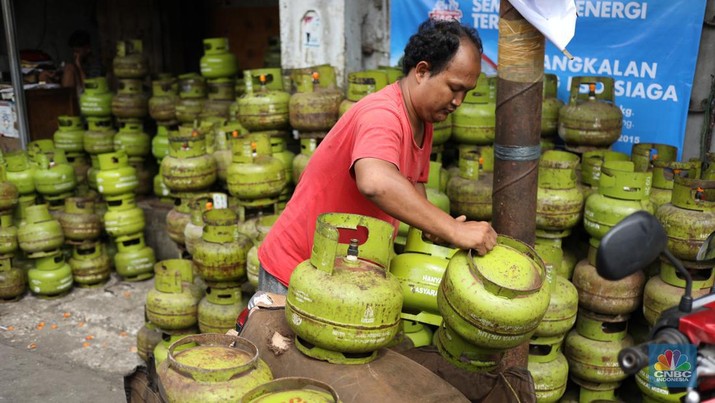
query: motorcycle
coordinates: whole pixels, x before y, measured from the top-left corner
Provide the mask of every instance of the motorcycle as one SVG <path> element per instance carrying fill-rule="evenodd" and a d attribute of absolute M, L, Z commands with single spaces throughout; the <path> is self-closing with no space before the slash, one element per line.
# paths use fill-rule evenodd
<path fill-rule="evenodd" d="M 628 216 L 612 228 L 602 239 L 597 252 L 596 263 L 597 273 L 608 280 L 618 280 L 646 267 L 662 254 L 673 264 L 686 281 L 686 287 L 678 305 L 663 312 L 651 330 L 647 342 L 621 350 L 618 356 L 619 365 L 626 374 L 632 375 L 653 364 L 649 352 L 651 348 L 656 349 L 660 345 L 694 345 L 697 350 L 697 357 L 695 374 L 689 373 L 689 379 L 684 399 L 685 403 L 695 403 L 715 398 L 715 287 L 706 295 L 693 300 L 692 293 L 692 277 L 680 261 L 667 248 L 668 237 L 663 227 L 655 216 L 644 211 L 639 211 Z M 697 255 L 697 261 L 715 265 L 715 232 L 713 232 L 701 246 Z M 688 374 L 672 371 L 676 376 Z"/>

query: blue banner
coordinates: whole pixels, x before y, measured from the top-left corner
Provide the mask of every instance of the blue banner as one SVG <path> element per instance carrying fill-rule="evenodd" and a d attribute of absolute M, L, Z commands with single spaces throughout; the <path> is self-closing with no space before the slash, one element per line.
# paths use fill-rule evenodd
<path fill-rule="evenodd" d="M 575 0 L 578 16 L 575 35 L 567 47 L 574 59 L 570 60 L 547 41 L 545 56 L 545 72 L 555 74 L 559 77 L 558 97 L 567 103 L 571 76 L 610 76 L 614 78 L 616 102 L 623 112 L 623 126 L 621 138 L 611 148 L 629 154 L 634 143 L 653 143 L 668 144 L 678 147 L 681 157 L 689 103 L 705 9 L 706 0 Z M 499 8 L 500 0 L 391 0 L 391 66 L 397 63 L 410 36 L 416 31 L 419 24 L 427 18 L 457 18 L 464 24 L 474 26 L 478 31 L 484 44 L 483 71 L 488 75 L 496 75 L 497 61 Z"/>

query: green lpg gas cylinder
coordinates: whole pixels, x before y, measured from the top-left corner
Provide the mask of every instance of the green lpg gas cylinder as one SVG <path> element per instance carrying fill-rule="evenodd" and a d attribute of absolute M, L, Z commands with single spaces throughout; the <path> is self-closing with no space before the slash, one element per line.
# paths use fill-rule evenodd
<path fill-rule="evenodd" d="M 18 248 L 17 232 L 17 228 L 14 224 L 12 214 L 8 213 L 0 214 L 0 256 L 5 255 L 12 254 L 16 252 Z"/>
<path fill-rule="evenodd" d="M 258 285 L 259 268 L 260 262 L 258 258 L 258 249 L 261 243 L 265 238 L 275 222 L 278 218 L 278 215 L 272 214 L 259 217 L 256 222 L 257 236 L 253 239 L 254 245 L 248 252 L 247 257 L 247 275 L 249 283 L 255 287 L 259 286 Z"/>
<path fill-rule="evenodd" d="M 441 324 L 442 320 L 437 304 L 437 295 L 439 286 L 450 259 L 458 250 L 438 245 L 424 239 L 422 231 L 412 226 L 408 231 L 403 253 L 396 256 L 390 261 L 390 272 L 400 283 L 404 300 L 402 317 L 437 326 Z"/>
<path fill-rule="evenodd" d="M 656 385 L 651 381 L 649 379 L 649 368 L 644 368 L 636 374 L 635 379 L 637 385 L 643 396 L 643 403 L 667 403 L 671 402 L 673 403 L 682 402 L 687 392 L 687 391 L 671 392 L 669 388 Z"/>
<path fill-rule="evenodd" d="M 377 358 L 377 349 L 388 345 L 401 328 L 400 314 L 403 300 L 399 282 L 387 270 L 392 251 L 392 239 L 394 228 L 389 223 L 366 216 L 336 213 L 327 213 L 318 216 L 311 258 L 299 264 L 292 273 L 286 301 L 286 320 L 296 335 L 296 345 L 299 350 L 310 357 L 336 363 L 367 363 Z M 368 230 L 366 239 L 362 229 L 364 242 L 359 244 L 357 229 L 362 226 Z M 340 231 L 351 239 L 349 245 L 340 242 Z"/>
<path fill-rule="evenodd" d="M 64 150 L 56 149 L 50 152 L 39 154 L 35 157 L 36 163 L 36 168 L 33 174 L 33 180 L 35 184 L 36 191 L 41 194 L 47 196 L 55 196 L 65 194 L 74 190 L 77 184 L 74 168 L 67 161 Z M 0 197 L 0 209 L 2 206 L 2 197 Z M 0 186 L 0 195 L 2 195 L 2 189 Z"/>
<path fill-rule="evenodd" d="M 0 211 L 6 211 L 11 210 L 18 204 L 19 196 L 18 190 L 15 184 L 8 180 L 5 167 L 0 164 Z M 43 190 L 55 190 L 53 189 L 49 189 L 43 181 L 42 186 Z M 65 171 L 60 169 L 55 172 Z M 72 171 L 72 179 L 74 173 Z M 61 153 L 63 151 L 57 150 Z"/>
<path fill-rule="evenodd" d="M 175 107 L 176 118 L 182 123 L 191 123 L 198 119 L 203 109 L 206 99 L 206 83 L 204 78 L 195 73 L 187 73 L 179 76 L 179 99 Z"/>
<path fill-rule="evenodd" d="M 191 221 L 191 209 L 190 204 L 193 199 L 200 196 L 201 194 L 187 192 L 185 193 L 176 193 L 172 195 L 174 198 L 174 207 L 167 213 L 166 222 L 166 229 L 169 236 L 176 243 L 183 247 L 185 244 L 185 239 L 184 234 L 186 225 Z"/>
<path fill-rule="evenodd" d="M 289 184 L 292 179 L 293 175 L 292 171 L 293 167 L 293 161 L 295 157 L 295 153 L 287 149 L 287 141 L 285 136 L 279 135 L 276 132 L 276 135 L 271 135 L 270 139 L 272 150 L 272 155 L 283 163 L 287 184 Z"/>
<path fill-rule="evenodd" d="M 678 305 L 681 297 L 684 293 L 685 281 L 683 277 L 666 258 L 660 257 L 660 270 L 659 275 L 651 278 L 647 281 L 643 294 L 643 313 L 646 320 L 650 326 L 654 325 L 662 313 L 667 309 L 674 307 Z M 693 280 L 692 287 L 692 294 L 693 298 L 697 298 L 709 294 L 713 283 L 713 268 L 710 266 L 704 266 L 698 262 L 687 262 L 685 268 L 690 273 Z"/>
<path fill-rule="evenodd" d="M 557 402 L 563 395 L 566 389 L 568 378 L 568 362 L 561 351 L 564 335 L 559 335 L 552 337 L 536 337 L 531 339 L 529 344 L 528 369 L 534 380 L 534 384 L 536 392 L 536 398 L 538 402 Z"/>
<path fill-rule="evenodd" d="M 197 129 L 191 127 L 181 126 L 178 135 L 169 137 L 170 147 L 170 153 L 161 162 L 160 171 L 166 185 L 174 192 L 192 192 L 204 190 L 209 187 L 217 180 L 217 169 L 216 162 L 212 155 L 207 154 L 204 134 Z"/>
<path fill-rule="evenodd" d="M 176 111 L 176 106 L 179 100 L 178 91 L 178 83 L 176 78 L 171 77 L 169 78 L 163 78 L 152 81 L 152 95 L 148 101 L 148 109 L 150 117 L 159 122 L 177 122 Z"/>
<path fill-rule="evenodd" d="M 584 202 L 584 197 L 576 182 L 576 168 L 579 162 L 578 155 L 565 151 L 549 150 L 542 154 L 539 165 L 536 211 L 536 224 L 537 228 L 549 230 L 563 230 L 572 228 L 581 222 L 581 218 Z"/>
<path fill-rule="evenodd" d="M 127 154 L 122 149 L 113 153 L 103 153 L 98 156 L 99 166 L 99 170 L 97 174 L 97 188 L 100 194 L 106 197 L 112 197 L 134 192 L 138 184 L 138 180 L 136 175 L 136 171 L 133 167 L 129 166 Z"/>
<path fill-rule="evenodd" d="M 201 241 L 197 242 L 194 248 L 193 258 L 199 273 L 209 286 L 218 283 L 230 283 L 236 285 L 245 278 L 247 254 L 253 244 L 248 237 L 238 232 L 237 228 L 238 218 L 231 209 L 212 209 L 203 213 L 204 229 Z"/>
<path fill-rule="evenodd" d="M 215 140 L 213 156 L 217 165 L 217 175 L 220 181 L 227 182 L 228 170 L 232 162 L 232 145 L 233 139 L 248 133 L 249 132 L 236 121 L 228 121 L 225 125 L 218 127 L 215 133 Z"/>
<path fill-rule="evenodd" d="M 142 79 L 149 73 L 148 62 L 143 53 L 143 42 L 139 39 L 130 39 L 132 40 L 117 41 L 116 46 L 116 54 L 113 60 L 113 70 L 116 77 L 121 78 L 133 78 Z"/>
<path fill-rule="evenodd" d="M 484 349 L 472 344 L 456 332 L 444 321 L 435 333 L 434 342 L 442 357 L 456 367 L 472 372 L 487 372 L 495 369 L 503 357 L 503 352 L 498 350 Z"/>
<path fill-rule="evenodd" d="M 108 82 L 106 77 L 85 78 L 84 85 L 84 91 L 80 96 L 79 102 L 81 114 L 86 117 L 109 117 L 112 113 L 112 103 L 113 93 L 110 92 Z"/>
<path fill-rule="evenodd" d="M 559 112 L 564 103 L 564 102 L 557 98 L 558 79 L 556 75 L 548 73 L 544 75 L 543 85 L 542 104 L 541 127 L 541 136 L 549 138 L 557 135 L 558 131 L 558 126 Z"/>
<path fill-rule="evenodd" d="M 450 202 L 449 198 L 445 192 L 447 185 L 449 179 L 443 175 L 446 171 L 440 162 L 430 161 L 430 167 L 428 175 L 428 180 L 425 187 L 427 198 L 431 203 L 447 213 L 450 213 Z"/>
<path fill-rule="evenodd" d="M 148 99 L 143 92 L 142 81 L 138 79 L 119 79 L 117 94 L 113 97 L 111 105 L 112 114 L 116 117 L 121 118 L 144 118 L 148 113 Z"/>
<path fill-rule="evenodd" d="M 79 242 L 87 240 L 96 240 L 101 235 L 102 225 L 101 218 L 95 211 L 95 199 L 88 197 L 69 197 L 65 199 L 65 211 L 59 216 L 58 220 L 61 226 L 66 239 Z"/>
<path fill-rule="evenodd" d="M 570 92 L 569 103 L 561 108 L 559 113 L 558 134 L 565 143 L 567 150 L 579 153 L 596 149 L 606 149 L 616 142 L 621 134 L 622 122 L 622 113 L 620 109 L 615 103 L 614 79 L 610 77 L 595 77 L 581 76 L 572 78 Z M 588 92 L 581 92 L 582 86 L 588 86 Z M 602 87 L 598 92 L 597 87 Z"/>
<path fill-rule="evenodd" d="M 320 139 L 315 137 L 300 138 L 301 152 L 293 159 L 292 174 L 293 184 L 297 185 L 299 181 L 300 176 L 305 169 L 310 159 L 320 142 Z"/>
<path fill-rule="evenodd" d="M 166 360 L 158 367 L 157 372 L 168 401 L 177 402 L 216 402 L 239 401 L 250 390 L 273 379 L 271 371 L 267 364 L 259 358 L 258 350 L 253 343 L 244 338 L 219 334 L 202 334 L 186 336 L 172 344 L 169 348 Z M 190 346 L 181 351 L 177 350 L 185 346 Z"/>
<path fill-rule="evenodd" d="M 663 205 L 671 202 L 672 198 L 674 179 L 677 175 L 692 178 L 700 178 L 702 170 L 702 162 L 698 160 L 693 160 L 688 162 L 652 160 L 653 170 L 653 180 L 650 199 L 653 204 L 656 211 Z"/>
<path fill-rule="evenodd" d="M 6 153 L 4 156 L 7 165 L 5 169 L 7 180 L 15 186 L 19 195 L 34 195 L 36 189 L 35 186 L 33 176 L 34 178 L 35 165 L 30 163 L 27 153 L 21 150 Z"/>
<path fill-rule="evenodd" d="M 287 184 L 286 173 L 283 162 L 273 156 L 269 137 L 266 132 L 260 132 L 240 136 L 232 140 L 233 161 L 228 170 L 227 183 L 229 192 L 239 199 L 248 200 L 268 198 L 278 196 Z"/>
<path fill-rule="evenodd" d="M 653 162 L 658 161 L 675 161 L 677 158 L 678 151 L 677 147 L 671 145 L 655 143 L 638 143 L 633 145 L 631 151 L 631 159 L 634 163 L 635 169 L 637 171 L 648 171 L 653 169 Z"/>
<path fill-rule="evenodd" d="M 348 73 L 348 85 L 346 93 L 346 98 L 340 103 L 339 110 L 340 117 L 351 108 L 357 101 L 370 94 L 378 91 L 387 85 L 387 75 L 384 71 L 376 70 L 365 70 L 361 71 Z"/>
<path fill-rule="evenodd" d="M 598 274 L 596 268 L 587 260 L 583 260 L 577 264 L 573 274 L 572 282 L 578 290 L 579 306 L 597 313 L 610 315 L 629 314 L 640 306 L 643 296 L 643 290 L 646 278 L 643 272 L 639 271 L 622 279 L 613 281 L 605 279 Z"/>
<path fill-rule="evenodd" d="M 327 131 L 336 123 L 339 115 L 339 106 L 343 98 L 341 93 L 335 88 L 323 88 L 320 84 L 320 75 L 316 70 L 309 74 L 304 73 L 298 75 L 298 80 L 302 80 L 303 85 L 299 86 L 299 91 L 291 95 L 289 102 L 289 118 L 290 126 L 301 132 Z"/>
<path fill-rule="evenodd" d="M 671 202 L 661 206 L 655 214 L 663 226 L 668 236 L 668 250 L 676 257 L 682 260 L 694 261 L 701 246 L 715 227 L 715 180 L 708 180 L 693 178 L 678 177 L 674 178 Z"/>
<path fill-rule="evenodd" d="M 202 122 L 207 119 L 212 118 L 220 118 L 224 120 L 227 120 L 231 118 L 230 109 L 234 101 L 230 100 L 210 99 L 206 100 L 200 113 L 199 118 Z"/>
<path fill-rule="evenodd" d="M 136 157 L 147 157 L 151 152 L 151 148 L 152 144 L 149 135 L 143 131 L 143 126 L 140 119 L 126 119 L 119 122 L 119 129 L 113 139 L 115 151 L 123 150 L 129 158 Z"/>
<path fill-rule="evenodd" d="M 87 123 L 88 127 L 84 134 L 83 141 L 83 146 L 85 151 L 90 154 L 97 154 L 113 152 L 114 150 L 114 144 L 113 140 L 116 133 L 112 126 L 111 119 L 110 117 L 87 117 Z"/>
<path fill-rule="evenodd" d="M 200 67 L 201 75 L 209 79 L 224 78 L 234 76 L 238 70 L 238 64 L 235 55 L 229 51 L 229 40 L 225 37 L 217 37 L 203 39 L 204 53 L 200 60 Z"/>
<path fill-rule="evenodd" d="M 214 288 L 210 287 L 206 289 L 206 294 L 200 302 L 198 308 L 198 322 L 199 328 L 202 333 L 224 333 L 236 327 L 236 320 L 241 312 L 245 307 L 242 300 L 241 289 L 237 287 L 223 288 Z"/>
<path fill-rule="evenodd" d="M 235 89 L 235 78 L 216 78 L 207 80 L 207 96 L 209 100 L 229 101 L 233 102 L 236 98 Z"/>
<path fill-rule="evenodd" d="M 6 302 L 19 300 L 24 294 L 27 288 L 27 275 L 25 271 L 21 269 L 12 267 L 11 259 L 8 257 L 0 257 L 0 301 Z"/>
<path fill-rule="evenodd" d="M 156 135 L 152 139 L 152 154 L 156 159 L 160 163 L 163 158 L 169 155 L 169 128 L 165 126 L 158 126 Z"/>
<path fill-rule="evenodd" d="M 628 161 L 629 159 L 628 155 L 624 153 L 608 150 L 594 150 L 585 152 L 582 154 L 580 167 L 580 174 L 582 189 L 585 198 L 597 191 L 601 173 L 601 168 L 604 161 Z"/>
<path fill-rule="evenodd" d="M 64 150 L 66 152 L 84 152 L 83 143 L 83 138 L 85 130 L 82 118 L 78 116 L 72 116 L 62 115 L 58 117 L 58 129 L 53 135 L 54 144 L 56 148 Z"/>
<path fill-rule="evenodd" d="M 161 333 L 161 338 L 152 351 L 154 359 L 154 365 L 156 369 L 166 360 L 170 346 L 176 342 L 189 335 L 199 334 L 198 327 L 192 327 L 187 329 L 179 329 L 173 330 L 163 329 L 159 329 Z M 186 349 L 195 344 L 189 343 L 177 347 L 175 351 L 178 352 Z"/>
<path fill-rule="evenodd" d="M 114 257 L 114 265 L 117 272 L 125 281 L 142 281 L 153 277 L 153 268 L 156 261 L 153 249 L 146 246 L 143 233 L 133 235 L 117 237 L 115 241 L 117 246 L 118 251 Z"/>
<path fill-rule="evenodd" d="M 145 220 L 144 211 L 136 205 L 135 195 L 132 193 L 126 193 L 107 200 L 107 210 L 103 216 L 105 229 L 108 234 L 114 237 L 128 236 L 139 233 L 143 233 L 145 226 Z"/>
<path fill-rule="evenodd" d="M 90 159 L 88 155 L 84 152 L 80 152 L 76 153 L 67 153 L 66 158 L 68 162 L 74 170 L 77 184 L 77 190 L 78 194 L 82 194 L 86 189 L 88 185 L 88 171 L 90 167 Z"/>
<path fill-rule="evenodd" d="M 434 336 L 432 330 L 429 326 L 419 322 L 403 319 L 402 324 L 404 334 L 411 340 L 414 347 L 419 347 L 431 345 Z"/>
<path fill-rule="evenodd" d="M 552 281 L 552 292 L 551 297 L 547 311 L 538 326 L 534 334 L 537 337 L 551 337 L 563 335 L 571 329 L 575 323 L 578 310 L 578 292 L 575 286 L 565 278 L 557 275 L 554 269 L 554 276 L 556 276 Z"/>
<path fill-rule="evenodd" d="M 551 295 L 552 272 L 545 266 L 543 261 L 532 248 L 520 241 L 500 235 L 493 250 L 484 256 L 478 256 L 472 251 L 459 251 L 451 258 L 437 293 L 438 307 L 446 323 L 457 333 L 475 346 L 499 351 L 515 347 L 529 339 L 536 329 L 547 311 Z"/>
<path fill-rule="evenodd" d="M 244 80 L 246 84 L 246 93 L 237 100 L 239 121 L 248 131 L 256 131 L 276 129 L 286 129 L 289 125 L 289 105 L 291 94 L 282 90 L 282 78 L 280 69 L 262 69 L 266 71 L 257 75 L 255 70 L 244 70 Z M 269 84 L 273 84 L 274 89 L 269 89 Z"/>
<path fill-rule="evenodd" d="M 568 333 L 564 345 L 564 353 L 569 363 L 569 369 L 572 375 L 586 381 L 594 383 L 608 383 L 619 382 L 626 378 L 626 374 L 622 370 L 618 363 L 618 353 L 623 349 L 633 345 L 632 337 L 626 333 L 627 316 L 600 315 L 580 309 L 578 316 L 576 327 Z"/>
<path fill-rule="evenodd" d="M 137 331 L 137 339 L 136 343 L 137 347 L 137 353 L 142 360 L 148 363 L 149 355 L 162 340 L 162 331 L 155 325 L 148 321 Z"/>
<path fill-rule="evenodd" d="M 489 144 L 493 143 L 495 136 L 496 117 L 495 112 L 496 107 L 495 100 L 490 97 L 489 90 L 489 84 L 486 76 L 483 72 L 479 78 L 476 86 L 472 91 L 468 92 L 459 108 L 452 113 L 452 138 L 456 143 L 471 144 Z"/>
<path fill-rule="evenodd" d="M 189 202 L 190 212 L 190 219 L 184 228 L 184 244 L 187 252 L 191 255 L 193 255 L 196 243 L 200 241 L 203 233 L 204 222 L 203 221 L 203 213 L 208 210 L 214 208 L 214 196 L 226 198 L 225 194 L 210 194 L 199 194 Z"/>
<path fill-rule="evenodd" d="M 59 249 L 64 243 L 64 235 L 60 223 L 50 213 L 46 204 L 41 204 L 27 207 L 25 224 L 20 226 L 17 233 L 19 246 L 28 255 L 40 256 L 45 252 L 49 252 Z"/>
<path fill-rule="evenodd" d="M 651 172 L 634 172 L 634 164 L 629 161 L 605 161 L 602 165 L 598 188 L 598 192 L 590 195 L 586 201 L 584 211 L 584 227 L 591 237 L 599 240 L 616 224 L 633 212 L 643 210 L 651 213 L 655 212 L 649 198 L 652 176 Z"/>
<path fill-rule="evenodd" d="M 198 321 L 198 306 L 204 292 L 193 282 L 193 265 L 191 260 L 181 259 L 168 259 L 158 262 L 154 265 L 155 287 L 147 292 L 146 299 L 146 315 L 148 320 L 163 329 L 184 329 L 196 325 Z"/>
<path fill-rule="evenodd" d="M 71 267 L 65 262 L 62 253 L 58 251 L 53 253 L 40 257 L 35 260 L 35 266 L 27 272 L 29 288 L 33 293 L 41 297 L 53 297 L 63 295 L 71 290 L 73 283 Z"/>
<path fill-rule="evenodd" d="M 72 256 L 68 262 L 71 269 L 74 281 L 78 286 L 87 287 L 92 287 L 100 285 L 109 280 L 111 273 L 111 262 L 109 256 L 107 255 L 103 244 L 96 241 L 88 241 L 74 246 Z"/>
<path fill-rule="evenodd" d="M 179 84 L 179 95 L 181 99 L 201 99 L 206 97 L 207 93 L 205 78 L 196 73 L 186 73 L 178 76 Z"/>
<path fill-rule="evenodd" d="M 266 383 L 259 386 L 246 393 L 241 401 L 243 403 L 269 403 L 292 402 L 331 403 L 339 403 L 340 399 L 337 393 L 332 387 L 325 383 L 310 378 L 298 377 L 283 377 Z"/>
<path fill-rule="evenodd" d="M 492 213 L 492 190 L 491 186 L 477 186 L 478 181 L 491 179 L 492 176 L 480 175 L 480 167 L 481 155 L 475 150 L 461 153 L 459 159 L 459 174 L 451 177 L 447 184 L 446 193 L 450 201 L 450 209 L 453 216 L 465 215 L 469 220 L 490 220 Z"/>

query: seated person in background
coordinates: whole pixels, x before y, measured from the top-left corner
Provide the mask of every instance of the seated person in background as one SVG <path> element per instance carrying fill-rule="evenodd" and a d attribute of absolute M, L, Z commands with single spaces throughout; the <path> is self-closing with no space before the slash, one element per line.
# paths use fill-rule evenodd
<path fill-rule="evenodd" d="M 84 88 L 84 81 L 86 77 L 86 65 L 92 50 L 89 32 L 82 30 L 76 30 L 71 35 L 68 41 L 68 45 L 73 51 L 73 61 L 65 64 L 62 76 L 61 86 L 66 87 L 75 87 L 79 96 Z"/>

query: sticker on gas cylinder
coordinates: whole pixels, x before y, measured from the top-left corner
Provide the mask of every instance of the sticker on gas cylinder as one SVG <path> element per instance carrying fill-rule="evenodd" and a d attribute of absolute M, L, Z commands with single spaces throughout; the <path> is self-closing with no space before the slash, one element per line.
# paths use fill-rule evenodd
<path fill-rule="evenodd" d="M 217 209 L 224 209 L 228 208 L 228 202 L 227 195 L 222 193 L 214 193 L 212 194 L 213 202 L 213 207 Z"/>
<path fill-rule="evenodd" d="M 293 313 L 292 316 L 292 321 L 296 326 L 300 326 L 302 323 L 302 319 L 295 313 Z"/>
<path fill-rule="evenodd" d="M 371 305 L 368 305 L 365 310 L 364 314 L 361 320 L 362 323 L 371 323 L 375 322 L 374 311 Z"/>

